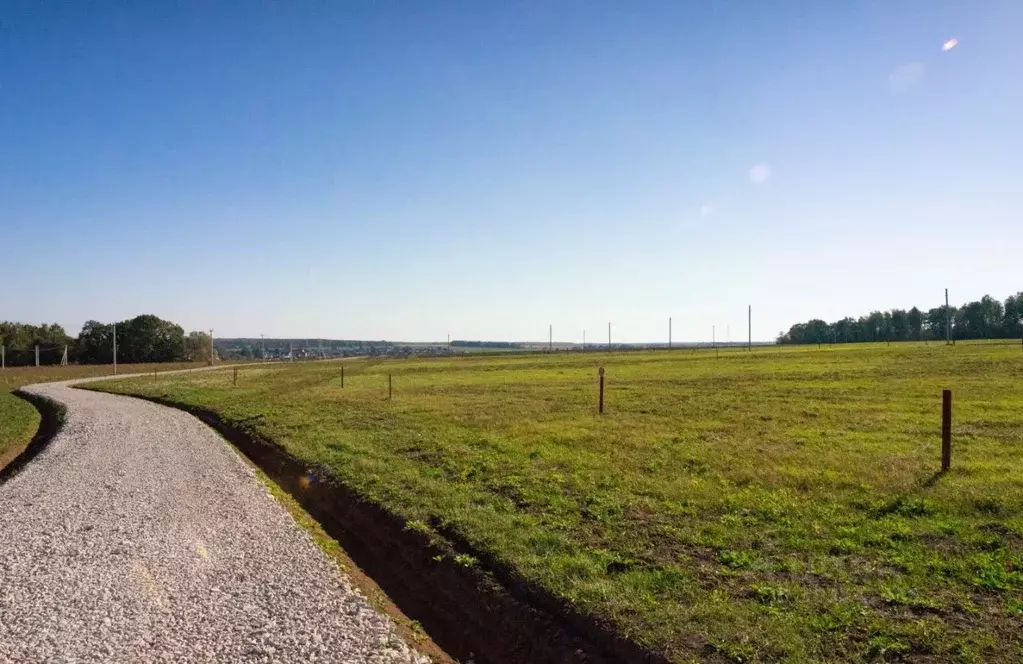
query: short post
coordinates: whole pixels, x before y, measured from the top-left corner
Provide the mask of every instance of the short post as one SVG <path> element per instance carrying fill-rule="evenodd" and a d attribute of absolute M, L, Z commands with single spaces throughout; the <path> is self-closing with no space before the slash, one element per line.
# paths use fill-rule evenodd
<path fill-rule="evenodd" d="M 952 407 L 952 391 L 945 389 L 942 394 L 942 472 L 946 472 L 950 469 L 951 459 L 951 429 Z"/>
<path fill-rule="evenodd" d="M 238 369 L 236 366 L 233 370 L 233 386 L 237 386 L 238 376 Z"/>
<path fill-rule="evenodd" d="M 388 377 L 388 399 L 389 401 L 392 397 L 392 376 L 389 372 Z"/>
<path fill-rule="evenodd" d="M 604 410 L 604 392 L 605 370 L 603 366 L 598 369 L 599 381 L 599 393 L 598 410 L 599 414 L 603 414 Z"/>
<path fill-rule="evenodd" d="M 341 368 L 341 376 L 340 374 L 341 387 L 343 390 L 344 386 L 344 365 L 342 364 L 340 368 Z"/>

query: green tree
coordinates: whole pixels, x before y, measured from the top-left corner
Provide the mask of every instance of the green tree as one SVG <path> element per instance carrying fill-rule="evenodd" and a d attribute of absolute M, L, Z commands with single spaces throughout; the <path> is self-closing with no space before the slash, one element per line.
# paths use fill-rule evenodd
<path fill-rule="evenodd" d="M 128 363 L 181 361 L 185 359 L 185 339 L 183 330 L 180 326 L 152 315 L 141 315 L 127 321 L 116 323 L 118 362 Z M 113 359 L 113 325 L 89 320 L 83 327 L 77 342 L 77 361 L 84 363 L 110 363 Z"/>
<path fill-rule="evenodd" d="M 188 361 L 199 362 L 208 362 L 211 350 L 210 335 L 200 331 L 192 331 L 184 340 L 184 359 Z"/>
<path fill-rule="evenodd" d="M 1002 332 L 1007 336 L 1015 338 L 1018 337 L 1023 337 L 1023 291 L 1009 297 L 1005 301 L 1003 309 Z"/>
<path fill-rule="evenodd" d="M 924 318 L 922 312 L 915 305 L 907 314 L 907 320 L 909 339 L 921 341 L 923 337 L 923 322 Z"/>
<path fill-rule="evenodd" d="M 890 331 L 890 339 L 893 341 L 903 341 L 910 338 L 909 333 L 910 326 L 909 325 L 908 315 L 905 310 L 897 309 L 893 309 L 890 313 L 889 319 Z"/>
<path fill-rule="evenodd" d="M 84 324 L 77 340 L 76 347 L 76 358 L 78 362 L 89 364 L 112 363 L 113 353 L 112 347 L 113 339 L 113 325 L 91 320 Z"/>

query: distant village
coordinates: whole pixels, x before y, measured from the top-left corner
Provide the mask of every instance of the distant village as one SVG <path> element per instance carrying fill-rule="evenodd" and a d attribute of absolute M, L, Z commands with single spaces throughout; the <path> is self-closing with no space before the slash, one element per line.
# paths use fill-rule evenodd
<path fill-rule="evenodd" d="M 274 361 L 332 359 L 348 357 L 421 357 L 455 355 L 469 353 L 518 352 L 608 351 L 608 344 L 592 344 L 525 342 L 475 341 L 456 340 L 449 342 L 422 343 L 354 340 L 225 338 L 214 340 L 217 357 L 224 360 L 240 359 Z M 677 343 L 675 348 L 724 347 L 740 347 L 746 345 L 739 342 L 729 343 Z M 613 344 L 610 348 L 617 350 L 637 350 L 669 347 L 661 343 L 640 344 Z"/>
<path fill-rule="evenodd" d="M 406 344 L 382 341 L 366 341 L 259 339 L 219 339 L 214 341 L 218 356 L 222 359 L 245 359 L 274 361 L 328 359 L 358 356 L 381 356 L 404 357 L 445 355 L 464 352 L 463 348 L 443 343 L 429 344 Z"/>

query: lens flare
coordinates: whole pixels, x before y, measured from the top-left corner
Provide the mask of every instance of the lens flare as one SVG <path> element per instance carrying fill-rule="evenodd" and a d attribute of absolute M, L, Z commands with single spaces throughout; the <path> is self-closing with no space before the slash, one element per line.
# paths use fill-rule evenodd
<path fill-rule="evenodd" d="M 958 45 L 958 41 L 955 37 L 945 42 L 942 47 L 942 51 L 950 51 Z"/>

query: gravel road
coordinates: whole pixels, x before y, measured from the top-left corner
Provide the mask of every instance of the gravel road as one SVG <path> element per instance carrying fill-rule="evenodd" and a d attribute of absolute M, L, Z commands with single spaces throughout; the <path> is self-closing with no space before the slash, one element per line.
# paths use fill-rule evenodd
<path fill-rule="evenodd" d="M 427 662 L 395 636 L 388 619 L 373 609 L 267 491 L 251 470 L 217 434 L 190 415 L 136 399 L 72 389 L 68 383 L 50 383 L 25 389 L 67 405 L 67 423 L 45 450 L 0 488 L 0 662 L 399 662 Z"/>

